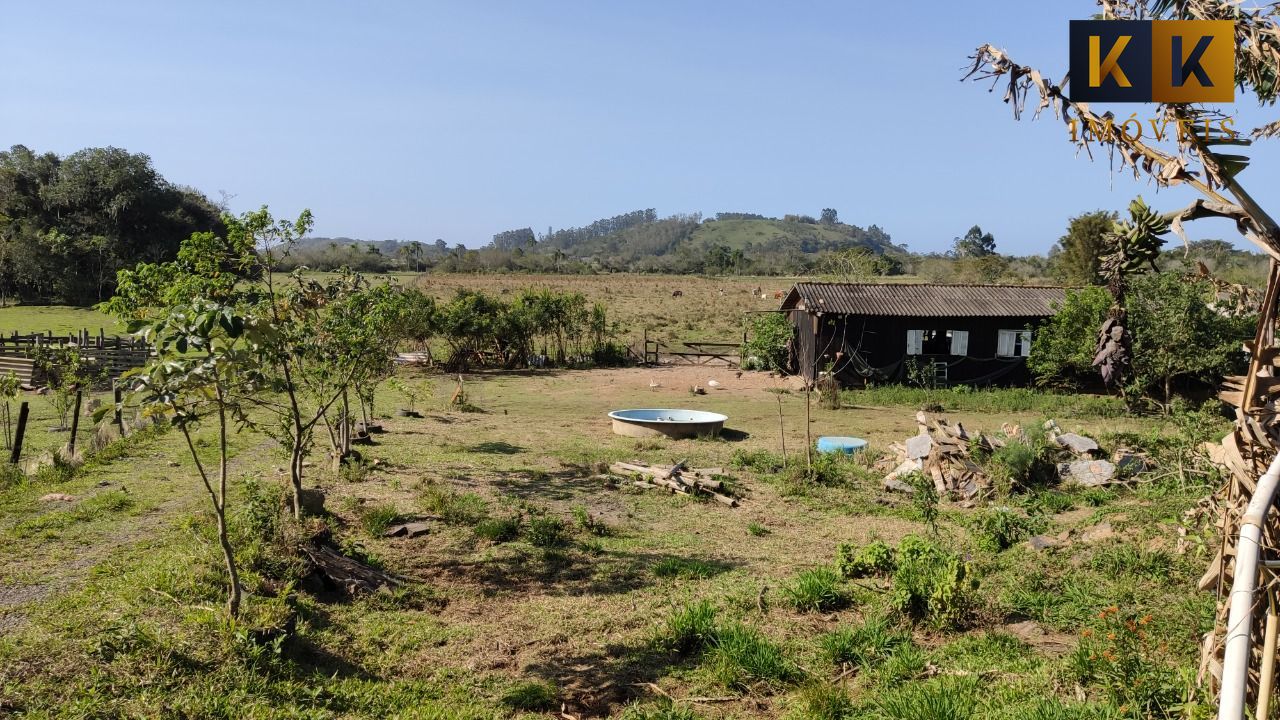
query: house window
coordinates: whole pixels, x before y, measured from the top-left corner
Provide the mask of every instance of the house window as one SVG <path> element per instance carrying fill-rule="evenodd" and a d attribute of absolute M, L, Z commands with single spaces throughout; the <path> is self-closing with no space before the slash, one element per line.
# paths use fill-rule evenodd
<path fill-rule="evenodd" d="M 907 330 L 907 355 L 966 355 L 968 350 L 968 331 L 954 330 Z"/>
<path fill-rule="evenodd" d="M 998 330 L 997 347 L 997 357 L 1026 357 L 1030 355 L 1031 345 L 1031 332 L 1027 330 Z"/>

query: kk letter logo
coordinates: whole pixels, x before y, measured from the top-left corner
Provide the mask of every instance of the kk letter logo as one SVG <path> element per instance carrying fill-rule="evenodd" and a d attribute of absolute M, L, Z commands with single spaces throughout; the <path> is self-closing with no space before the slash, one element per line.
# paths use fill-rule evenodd
<path fill-rule="evenodd" d="M 1070 85 L 1067 93 L 1075 100 L 1090 102 L 1230 102 L 1234 100 L 1235 45 L 1234 24 L 1230 21 L 1194 21 L 1071 21 L 1070 26 Z"/>
<path fill-rule="evenodd" d="M 1234 100 L 1235 80 L 1235 45 L 1234 26 L 1231 21 L 1158 21 L 1152 23 L 1152 55 L 1153 59 L 1152 100 L 1156 102 L 1174 103 L 1197 102 L 1230 102 Z"/>

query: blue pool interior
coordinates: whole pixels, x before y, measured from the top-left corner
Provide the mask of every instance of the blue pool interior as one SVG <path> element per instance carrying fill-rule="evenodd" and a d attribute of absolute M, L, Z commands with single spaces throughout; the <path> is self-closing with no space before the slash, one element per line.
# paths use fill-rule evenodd
<path fill-rule="evenodd" d="M 648 409 L 630 409 L 620 410 L 609 413 L 609 417 L 618 420 L 642 422 L 702 423 L 715 422 L 724 422 L 728 417 L 721 414 L 703 411 L 662 408 L 650 408 Z"/>
<path fill-rule="evenodd" d="M 819 452 L 828 453 L 841 453 L 850 454 L 860 451 L 867 445 L 867 441 L 861 438 L 844 436 L 823 436 L 818 439 L 817 444 L 817 448 Z"/>

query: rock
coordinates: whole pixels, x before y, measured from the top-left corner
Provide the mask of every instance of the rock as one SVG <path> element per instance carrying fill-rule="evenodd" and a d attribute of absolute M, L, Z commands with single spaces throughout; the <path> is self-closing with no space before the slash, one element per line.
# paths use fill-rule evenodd
<path fill-rule="evenodd" d="M 1130 476 L 1145 472 L 1148 468 L 1146 460 L 1141 456 L 1131 453 L 1123 451 L 1117 451 L 1113 456 L 1114 463 L 1119 471 L 1125 475 Z"/>
<path fill-rule="evenodd" d="M 1059 542 L 1055 539 L 1044 535 L 1037 535 L 1027 540 L 1028 545 L 1032 550 L 1042 551 L 1056 546 Z"/>
<path fill-rule="evenodd" d="M 886 478 L 883 482 L 886 490 L 911 494 L 915 493 L 915 488 L 904 482 L 896 479 Z"/>
<path fill-rule="evenodd" d="M 48 493 L 40 498 L 40 502 L 73 502 L 76 498 L 71 495 L 63 493 Z"/>
<path fill-rule="evenodd" d="M 905 443 L 908 458 L 913 459 L 925 458 L 929 455 L 934 443 L 931 437 L 926 434 L 920 434 L 907 439 Z"/>
<path fill-rule="evenodd" d="M 390 527 L 383 533 L 383 537 L 404 537 L 413 538 L 428 534 L 431 529 L 430 524 L 425 522 L 412 522 L 395 525 Z"/>
<path fill-rule="evenodd" d="M 1098 487 L 1111 483 L 1114 479 L 1116 472 L 1116 466 L 1107 460 L 1082 460 L 1071 463 L 1059 465 L 1059 473 L 1063 480 L 1073 482 L 1085 487 Z"/>
<path fill-rule="evenodd" d="M 1091 543 L 1109 539 L 1117 536 L 1110 523 L 1105 521 L 1083 531 L 1080 536 L 1081 541 Z"/>
<path fill-rule="evenodd" d="M 1074 433 L 1065 433 L 1057 436 L 1056 440 L 1059 445 L 1067 448 L 1078 455 L 1093 454 L 1099 452 L 1099 447 L 1098 443 L 1090 438 Z"/>
<path fill-rule="evenodd" d="M 311 515 L 321 515 L 324 511 L 325 495 L 323 491 L 319 489 L 313 489 L 303 488 L 300 495 L 300 500 L 304 513 Z"/>

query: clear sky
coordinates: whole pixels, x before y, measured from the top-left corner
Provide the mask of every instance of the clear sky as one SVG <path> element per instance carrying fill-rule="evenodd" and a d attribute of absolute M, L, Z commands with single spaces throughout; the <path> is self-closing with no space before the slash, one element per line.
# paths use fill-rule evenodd
<path fill-rule="evenodd" d="M 968 53 L 987 40 L 1058 79 L 1066 71 L 1068 20 L 1089 18 L 1096 6 L 1084 0 L 1018 0 L 895 2 L 691 2 L 687 0 L 498 2 L 25 2 L 6 0 L 0 56 L 0 143 L 65 154 L 86 146 L 113 145 L 148 154 L 165 177 L 217 197 L 225 190 L 237 212 L 268 203 L 278 215 L 313 209 L 317 235 L 484 244 L 498 230 L 529 226 L 540 232 L 650 206 L 662 214 L 743 210 L 771 215 L 836 208 L 845 222 L 880 226 L 915 251 L 943 250 L 975 222 L 994 234 L 1003 252 L 1042 253 L 1060 236 L 1068 216 L 1097 208 L 1120 209 L 1139 191 L 1158 209 L 1181 207 L 1193 197 L 1188 190 L 1161 191 L 1074 154 L 1063 125 L 1050 119 L 1017 122 L 987 86 L 959 82 Z M 1242 176 L 1264 206 L 1279 200 L 1280 140 L 1253 147 L 1255 165 Z M 1233 106 L 1243 128 L 1273 117 L 1246 100 Z M 1230 225 L 1201 221 L 1191 234 L 1237 240 Z M 1114 110 L 1149 116 L 1153 106 L 1123 105 Z"/>

